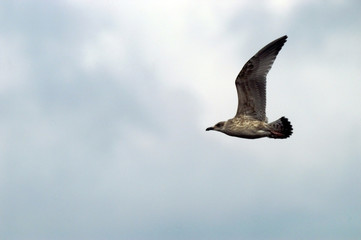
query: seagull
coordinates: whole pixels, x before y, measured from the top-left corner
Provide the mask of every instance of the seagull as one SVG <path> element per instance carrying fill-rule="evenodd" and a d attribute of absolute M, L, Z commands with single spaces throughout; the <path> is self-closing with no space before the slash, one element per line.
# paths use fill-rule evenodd
<path fill-rule="evenodd" d="M 285 35 L 273 41 L 264 47 L 253 56 L 243 67 L 237 77 L 235 82 L 238 96 L 238 107 L 235 117 L 226 121 L 222 121 L 213 126 L 206 129 L 206 131 L 213 130 L 224 133 L 230 136 L 250 139 L 254 139 L 266 137 L 277 139 L 282 139 L 290 137 L 292 134 L 293 129 L 291 123 L 286 117 L 282 117 L 275 121 L 268 123 L 268 121 L 265 113 L 266 103 L 266 77 L 277 55 L 287 40 L 287 36 Z"/>

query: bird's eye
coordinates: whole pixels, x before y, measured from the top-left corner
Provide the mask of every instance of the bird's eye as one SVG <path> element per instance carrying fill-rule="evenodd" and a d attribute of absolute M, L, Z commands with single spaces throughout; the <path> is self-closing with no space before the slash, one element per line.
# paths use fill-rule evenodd
<path fill-rule="evenodd" d="M 218 128 L 222 126 L 224 124 L 220 123 L 217 123 L 215 126 Z"/>

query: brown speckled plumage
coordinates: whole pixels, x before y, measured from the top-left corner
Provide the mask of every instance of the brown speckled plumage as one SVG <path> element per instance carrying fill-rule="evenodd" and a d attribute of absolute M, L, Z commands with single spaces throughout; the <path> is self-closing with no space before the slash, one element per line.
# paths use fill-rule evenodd
<path fill-rule="evenodd" d="M 274 122 L 268 123 L 265 112 L 266 104 L 266 77 L 277 55 L 286 41 L 287 35 L 275 40 L 267 45 L 255 54 L 244 66 L 238 75 L 235 82 L 238 96 L 238 105 L 237 112 L 234 118 L 217 123 L 215 126 L 207 128 L 206 130 L 214 130 L 219 131 L 231 136 L 251 139 L 264 137 L 275 138 L 286 138 L 292 135 L 293 127 L 286 117 L 282 117 Z"/>

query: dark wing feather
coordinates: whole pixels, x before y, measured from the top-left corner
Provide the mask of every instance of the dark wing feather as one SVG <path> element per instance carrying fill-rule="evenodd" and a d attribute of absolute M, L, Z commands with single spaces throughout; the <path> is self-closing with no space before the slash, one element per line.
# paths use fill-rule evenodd
<path fill-rule="evenodd" d="M 247 115 L 261 121 L 266 121 L 265 106 L 266 108 L 266 77 L 277 55 L 286 41 L 287 35 L 277 39 L 267 45 L 255 54 L 243 67 L 236 79 L 236 85 L 238 97 L 238 107 L 236 117 L 240 115 Z"/>

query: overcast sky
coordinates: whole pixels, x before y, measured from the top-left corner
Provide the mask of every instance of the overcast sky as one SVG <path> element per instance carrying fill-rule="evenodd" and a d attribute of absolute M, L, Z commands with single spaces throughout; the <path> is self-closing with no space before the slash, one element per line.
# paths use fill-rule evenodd
<path fill-rule="evenodd" d="M 0 238 L 8 240 L 75 240 L 81 239 L 172 240 L 246 240 L 287 239 L 348 240 L 361 239 L 361 1 L 281 1 L 90 1 L 86 0 L 52 1 L 33 1 L 3 1 L 0 6 Z M 270 122 L 286 115 L 295 129 L 291 138 L 283 140 L 267 139 L 250 140 L 230 137 L 217 132 L 205 132 L 206 128 L 234 116 L 238 104 L 234 81 L 244 63 L 266 44 L 287 33 L 288 40 L 279 54 L 268 76 L 267 95 L 267 114 Z"/>

